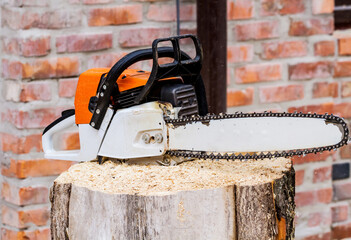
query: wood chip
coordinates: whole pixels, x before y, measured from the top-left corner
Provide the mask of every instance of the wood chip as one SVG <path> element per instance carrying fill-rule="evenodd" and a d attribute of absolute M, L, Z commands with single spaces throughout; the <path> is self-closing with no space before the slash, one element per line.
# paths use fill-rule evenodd
<path fill-rule="evenodd" d="M 284 171 L 288 171 L 291 167 L 291 160 L 284 158 L 278 158 L 274 159 L 254 160 L 243 161 L 211 160 L 198 160 L 186 162 L 178 166 L 138 165 L 130 165 L 124 164 L 114 161 L 108 161 L 101 165 L 96 162 L 86 162 L 74 165 L 67 171 L 61 174 L 55 181 L 59 183 L 71 183 L 97 191 L 114 194 L 137 194 L 142 195 L 169 194 L 169 192 L 185 191 L 190 190 L 216 188 L 231 185 L 252 185 L 262 183 L 270 182 L 282 176 Z"/>

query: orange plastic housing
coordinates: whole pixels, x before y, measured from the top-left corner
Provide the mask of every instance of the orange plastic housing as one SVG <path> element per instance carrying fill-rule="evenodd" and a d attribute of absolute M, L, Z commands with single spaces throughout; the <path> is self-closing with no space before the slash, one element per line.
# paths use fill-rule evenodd
<path fill-rule="evenodd" d="M 102 75 L 109 72 L 110 68 L 95 68 L 86 71 L 82 73 L 79 77 L 75 98 L 74 105 L 75 103 L 75 120 L 76 124 L 89 124 L 92 116 L 92 113 L 88 110 L 89 102 L 91 97 L 96 95 L 97 88 Z M 145 85 L 149 77 L 150 72 L 132 69 L 126 69 L 121 76 L 118 78 L 117 83 L 121 92 L 127 90 L 137 87 Z"/>

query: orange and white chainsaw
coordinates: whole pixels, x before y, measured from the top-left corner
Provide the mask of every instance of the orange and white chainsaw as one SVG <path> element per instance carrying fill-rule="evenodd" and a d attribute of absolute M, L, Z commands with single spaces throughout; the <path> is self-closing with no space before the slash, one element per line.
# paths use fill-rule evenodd
<path fill-rule="evenodd" d="M 111 69 L 101 68 L 88 70 L 80 75 L 75 98 L 75 110 L 64 111 L 61 117 L 44 129 L 42 140 L 46 158 L 79 161 L 88 161 L 105 157 L 123 160 L 151 158 L 160 159 L 160 164 L 169 164 L 171 159 L 181 159 L 185 160 L 194 158 L 209 159 L 257 159 L 301 155 L 335 149 L 347 144 L 349 136 L 347 125 L 343 119 L 334 115 L 310 113 L 274 113 L 270 112 L 256 113 L 208 114 L 205 90 L 200 73 L 202 62 L 202 50 L 197 38 L 191 34 L 167 38 L 156 39 L 150 49 L 137 50 L 120 59 Z M 54 148 L 53 135 L 75 125 L 79 128 L 80 150 L 61 151 Z M 180 49 L 179 41 L 185 38 L 192 39 L 197 56 L 192 58 Z M 128 69 L 133 63 L 153 59 L 152 72 Z M 171 63 L 159 64 L 159 58 L 173 58 Z M 159 47 L 160 42 L 170 42 L 173 47 Z"/>

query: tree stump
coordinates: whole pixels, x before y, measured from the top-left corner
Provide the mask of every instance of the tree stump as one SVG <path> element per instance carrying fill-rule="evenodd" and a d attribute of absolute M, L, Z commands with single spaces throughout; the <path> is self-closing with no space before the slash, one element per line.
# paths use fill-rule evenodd
<path fill-rule="evenodd" d="M 200 160 L 192 161 L 169 167 L 152 165 L 130 165 L 109 161 L 101 165 L 95 162 L 87 162 L 75 165 L 56 179 L 51 190 L 51 229 L 52 239 L 68 239 L 72 240 L 97 239 L 122 239 L 131 240 L 138 239 L 187 240 L 218 239 L 222 240 L 233 239 L 294 239 L 294 193 L 295 184 L 294 171 L 290 160 L 283 158 L 252 161 Z"/>

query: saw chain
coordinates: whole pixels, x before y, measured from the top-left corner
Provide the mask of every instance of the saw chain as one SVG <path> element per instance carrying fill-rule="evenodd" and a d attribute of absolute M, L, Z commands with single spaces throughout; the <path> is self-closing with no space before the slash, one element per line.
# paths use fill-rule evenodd
<path fill-rule="evenodd" d="M 316 118 L 325 119 L 327 123 L 337 124 L 342 129 L 343 137 L 339 143 L 332 145 L 315 148 L 299 149 L 285 151 L 267 152 L 253 152 L 243 154 L 243 153 L 234 152 L 218 153 L 200 151 L 180 150 L 169 150 L 165 153 L 170 156 L 188 158 L 209 159 L 213 160 L 217 159 L 234 160 L 242 160 L 272 158 L 284 157 L 301 156 L 312 153 L 316 154 L 325 151 L 331 151 L 346 145 L 349 139 L 349 131 L 346 123 L 343 118 L 341 118 L 332 114 L 300 113 L 295 112 L 293 113 L 289 113 L 285 112 L 281 113 L 266 112 L 260 113 L 247 113 L 237 112 L 232 114 L 225 114 L 213 115 L 209 114 L 205 116 L 182 117 L 177 119 L 172 119 L 167 116 L 164 119 L 166 123 L 175 126 L 184 125 L 190 123 L 200 122 L 205 123 L 211 120 L 215 120 L 235 118 L 244 118 L 267 117 L 281 117 Z"/>

